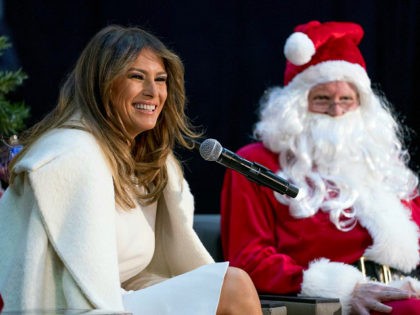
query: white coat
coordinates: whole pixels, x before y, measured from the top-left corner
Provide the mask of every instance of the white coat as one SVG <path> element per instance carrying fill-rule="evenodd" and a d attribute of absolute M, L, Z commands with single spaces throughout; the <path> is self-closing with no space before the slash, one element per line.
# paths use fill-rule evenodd
<path fill-rule="evenodd" d="M 16 181 L 13 186 L 8 188 L 0 201 L 0 291 L 5 302 L 5 310 L 42 309 L 102 309 L 116 311 L 123 311 L 117 256 L 115 217 L 115 202 L 112 175 L 104 155 L 91 133 L 74 129 L 56 129 L 41 138 L 15 167 Z M 162 197 L 158 201 L 156 224 L 156 246 L 153 260 L 144 271 L 122 285 L 126 290 L 137 290 L 165 278 L 181 274 L 213 261 L 192 228 L 193 216 L 193 199 L 188 186 L 173 158 L 169 157 L 167 163 L 169 180 Z"/>

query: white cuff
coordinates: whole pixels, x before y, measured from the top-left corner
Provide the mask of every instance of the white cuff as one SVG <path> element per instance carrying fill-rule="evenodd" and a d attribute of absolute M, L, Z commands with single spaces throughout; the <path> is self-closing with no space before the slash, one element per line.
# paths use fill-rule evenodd
<path fill-rule="evenodd" d="M 331 262 L 327 259 L 321 258 L 310 263 L 309 268 L 303 272 L 303 279 L 300 296 L 322 297 L 331 298 L 339 298 L 342 306 L 342 314 L 344 315 L 349 314 L 350 308 L 350 303 L 351 295 L 356 284 L 367 282 L 366 278 L 363 275 L 357 268 L 351 265 L 338 262 Z"/>

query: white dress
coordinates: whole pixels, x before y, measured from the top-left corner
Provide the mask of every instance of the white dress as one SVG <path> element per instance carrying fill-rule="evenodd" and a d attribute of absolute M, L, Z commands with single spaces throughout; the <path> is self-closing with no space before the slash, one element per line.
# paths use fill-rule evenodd
<path fill-rule="evenodd" d="M 143 289 L 134 291 L 126 291 L 122 289 L 123 304 L 125 309 L 135 315 L 144 315 L 149 314 L 156 315 L 165 314 L 202 315 L 207 314 L 212 315 L 216 313 L 223 281 L 229 262 L 209 264 Z M 143 270 L 152 259 L 155 246 L 155 239 L 154 230 L 156 214 L 156 203 L 142 208 L 136 208 L 130 211 L 117 210 L 116 220 L 117 232 L 118 259 L 121 283 L 131 278 Z"/>

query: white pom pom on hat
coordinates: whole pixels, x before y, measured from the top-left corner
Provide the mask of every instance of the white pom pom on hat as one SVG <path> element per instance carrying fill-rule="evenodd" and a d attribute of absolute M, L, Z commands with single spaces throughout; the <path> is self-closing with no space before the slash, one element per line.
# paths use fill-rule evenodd
<path fill-rule="evenodd" d="M 284 48 L 284 54 L 288 61 L 295 65 L 299 66 L 305 64 L 310 61 L 312 57 L 315 53 L 315 47 L 312 41 L 305 33 L 299 32 L 295 32 L 287 38 Z"/>

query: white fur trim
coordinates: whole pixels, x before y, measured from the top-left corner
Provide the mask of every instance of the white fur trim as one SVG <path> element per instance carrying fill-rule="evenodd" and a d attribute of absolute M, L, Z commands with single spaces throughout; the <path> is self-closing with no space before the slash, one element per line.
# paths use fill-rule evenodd
<path fill-rule="evenodd" d="M 298 89 L 299 90 L 309 91 L 314 86 L 323 83 L 335 81 L 345 81 L 353 83 L 356 87 L 359 93 L 361 99 L 361 103 L 367 103 L 372 94 L 371 87 L 371 82 L 364 68 L 358 64 L 340 60 L 335 60 L 331 61 L 325 61 L 309 67 L 294 77 L 286 87 L 292 90 Z"/>
<path fill-rule="evenodd" d="M 410 212 L 400 201 L 398 197 L 390 194 L 376 194 L 374 190 L 364 192 L 364 194 L 359 197 L 364 199 L 364 205 L 371 204 L 369 207 L 360 207 L 357 216 L 361 225 L 365 227 L 369 232 L 373 240 L 373 244 L 365 250 L 364 256 L 368 259 L 382 264 L 389 265 L 402 271 L 408 272 L 414 269 L 418 264 L 420 260 L 418 238 L 419 240 L 419 233 L 417 224 L 411 219 Z M 380 204 L 371 202 L 376 199 L 381 200 Z"/>
<path fill-rule="evenodd" d="M 342 314 L 344 315 L 349 314 L 350 308 L 350 303 L 351 295 L 356 284 L 366 282 L 366 279 L 358 269 L 350 265 L 338 262 L 332 262 L 324 258 L 311 262 L 309 267 L 303 274 L 303 279 L 300 296 L 314 296 L 330 298 L 339 298 L 342 305 Z"/>
<path fill-rule="evenodd" d="M 312 57 L 315 53 L 315 47 L 311 39 L 305 34 L 301 32 L 296 32 L 291 34 L 286 41 L 284 48 L 284 54 L 288 61 L 295 65 L 299 66 L 305 64 L 310 61 Z"/>

